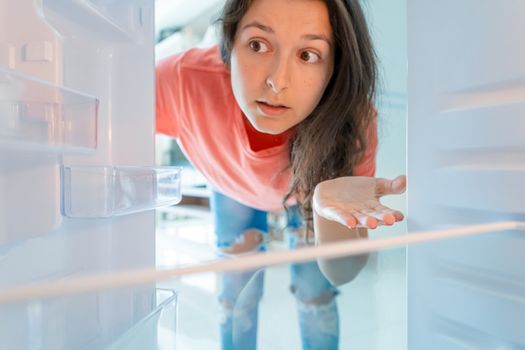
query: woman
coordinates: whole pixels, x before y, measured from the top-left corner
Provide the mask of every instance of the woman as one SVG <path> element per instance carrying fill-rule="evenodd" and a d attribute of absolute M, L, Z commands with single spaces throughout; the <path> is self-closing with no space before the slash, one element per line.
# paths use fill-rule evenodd
<path fill-rule="evenodd" d="M 234 0 L 226 2 L 221 18 L 222 36 L 220 47 L 193 49 L 160 62 L 157 69 L 157 131 L 177 139 L 189 159 L 207 178 L 214 190 L 211 200 L 215 220 L 218 246 L 226 253 L 233 254 L 264 248 L 260 240 L 267 232 L 266 211 L 287 208 L 291 245 L 306 244 L 311 234 L 320 243 L 367 236 L 366 229 L 403 220 L 400 212 L 381 206 L 378 200 L 382 195 L 404 192 L 405 178 L 399 177 L 393 181 L 374 178 L 377 141 L 376 114 L 373 105 L 376 75 L 374 52 L 361 8 L 356 0 Z M 303 347 L 307 349 L 337 349 L 339 334 L 335 286 L 353 279 L 366 263 L 366 256 L 292 265 L 292 291 L 297 299 Z M 221 325 L 223 349 L 253 349 L 256 343 L 257 311 L 262 289 L 263 273 L 224 274 L 220 301 L 224 316 Z M 244 289 L 249 280 L 250 288 Z"/>

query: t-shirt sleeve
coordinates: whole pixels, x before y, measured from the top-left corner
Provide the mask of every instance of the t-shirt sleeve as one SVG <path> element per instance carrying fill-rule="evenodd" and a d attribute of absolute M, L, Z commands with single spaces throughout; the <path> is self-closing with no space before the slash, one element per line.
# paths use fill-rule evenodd
<path fill-rule="evenodd" d="M 182 105 L 180 88 L 181 84 L 180 68 L 182 55 L 175 55 L 164 59 L 158 62 L 156 66 L 156 85 L 155 98 L 156 102 L 155 106 L 156 110 L 156 131 L 171 137 L 177 138 L 179 135 Z"/>
<path fill-rule="evenodd" d="M 354 171 L 354 176 L 361 176 L 374 177 L 376 170 L 376 156 L 378 144 L 377 117 L 377 112 L 374 108 L 374 113 L 372 123 L 371 121 L 367 136 L 368 142 L 363 159 L 360 164 L 357 165 Z"/>

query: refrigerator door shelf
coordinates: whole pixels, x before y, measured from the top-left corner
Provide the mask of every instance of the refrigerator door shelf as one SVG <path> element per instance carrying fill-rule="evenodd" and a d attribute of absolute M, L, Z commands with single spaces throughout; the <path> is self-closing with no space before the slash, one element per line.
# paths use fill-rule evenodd
<path fill-rule="evenodd" d="M 181 200 L 180 179 L 180 167 L 146 167 L 124 166 L 80 166 L 76 167 L 64 166 L 62 170 L 62 211 L 64 216 L 72 218 L 101 218 L 119 216 L 154 209 L 158 207 L 177 204 Z"/>
<path fill-rule="evenodd" d="M 82 154 L 95 152 L 97 145 L 97 134 L 98 102 L 97 98 L 16 72 L 12 70 L 0 67 L 0 148 L 19 149 L 50 152 Z"/>
<path fill-rule="evenodd" d="M 108 350 L 112 350 L 125 349 L 129 350 L 134 349 L 156 349 L 160 343 L 167 348 L 172 349 L 176 349 L 177 308 L 178 309 L 177 295 L 175 291 L 168 289 L 157 289 L 156 293 L 157 301 L 157 307 L 149 314 L 129 329 L 108 347 Z"/>
<path fill-rule="evenodd" d="M 42 9 L 45 18 L 58 32 L 67 37 L 74 34 L 80 30 L 85 37 L 86 34 L 93 35 L 99 40 L 107 42 L 128 42 L 133 43 L 140 40 L 144 14 L 141 6 L 151 6 L 150 1 L 124 1 L 102 0 L 44 0 Z"/>

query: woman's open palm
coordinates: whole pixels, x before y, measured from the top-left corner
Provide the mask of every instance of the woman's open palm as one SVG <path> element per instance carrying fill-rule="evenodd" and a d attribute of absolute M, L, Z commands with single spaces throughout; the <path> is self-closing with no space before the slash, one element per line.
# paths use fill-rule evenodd
<path fill-rule="evenodd" d="M 404 215 L 399 211 L 388 208 L 380 203 L 380 198 L 386 195 L 396 194 L 400 194 L 404 192 L 406 187 L 406 176 L 402 175 L 392 180 L 380 178 L 352 176 L 353 177 L 342 177 L 322 182 L 317 185 L 315 191 L 313 199 L 313 208 L 317 215 L 319 215 L 329 220 L 335 221 L 351 228 L 361 227 L 373 229 L 380 225 L 391 225 L 404 219 Z"/>

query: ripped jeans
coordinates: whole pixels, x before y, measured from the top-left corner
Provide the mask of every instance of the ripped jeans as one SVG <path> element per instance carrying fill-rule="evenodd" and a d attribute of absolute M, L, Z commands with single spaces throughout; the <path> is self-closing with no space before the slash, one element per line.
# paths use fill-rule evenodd
<path fill-rule="evenodd" d="M 316 262 L 291 264 L 291 285 L 290 289 L 296 298 L 302 345 L 304 350 L 329 350 L 338 349 L 339 335 L 339 319 L 335 297 L 338 292 L 322 274 Z M 221 344 L 223 350 L 247 350 L 256 349 L 257 339 L 258 307 L 262 294 L 264 279 L 264 270 L 223 273 L 220 277 L 219 300 L 222 315 L 220 324 Z M 212 192 L 211 205 L 214 217 L 218 249 L 231 254 L 248 252 L 242 249 L 235 251 L 236 247 L 252 247 L 251 251 L 265 251 L 264 243 L 250 243 L 249 232 L 258 231 L 257 238 L 268 233 L 267 212 L 248 207 L 220 193 Z M 294 248 L 300 246 L 303 241 L 295 232 L 304 225 L 298 209 L 294 207 L 289 210 L 287 229 L 289 247 Z"/>

